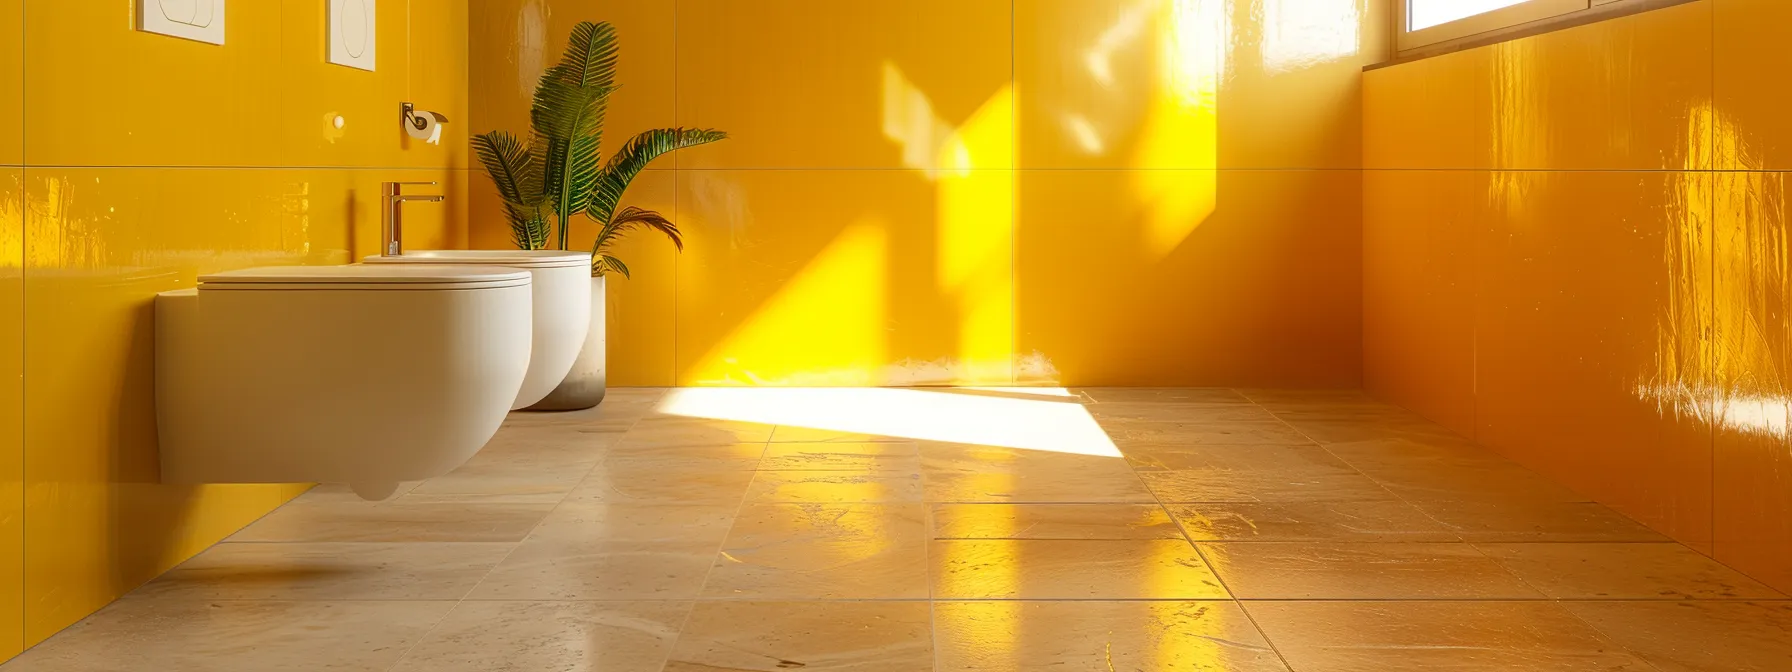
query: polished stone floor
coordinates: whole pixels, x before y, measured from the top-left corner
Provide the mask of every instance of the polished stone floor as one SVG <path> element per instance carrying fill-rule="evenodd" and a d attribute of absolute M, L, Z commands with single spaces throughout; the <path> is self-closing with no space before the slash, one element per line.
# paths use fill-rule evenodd
<path fill-rule="evenodd" d="M 406 488 L 388 502 L 361 502 L 341 487 L 321 486 L 4 666 L 5 670 L 368 670 L 405 672 L 823 670 L 911 672 L 930 670 L 1668 671 L 1792 670 L 1792 600 L 1407 412 L 1349 393 L 1165 389 L 960 389 L 954 390 L 619 390 L 595 412 L 514 415 L 492 444 L 456 472 Z"/>

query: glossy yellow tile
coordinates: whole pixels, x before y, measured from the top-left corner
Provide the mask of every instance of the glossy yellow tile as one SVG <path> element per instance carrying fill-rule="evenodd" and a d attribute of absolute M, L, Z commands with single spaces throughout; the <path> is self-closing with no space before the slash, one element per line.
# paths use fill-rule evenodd
<path fill-rule="evenodd" d="M 1488 75 L 1483 85 L 1490 88 L 1485 105 L 1487 166 L 1498 169 L 1559 170 L 1704 170 L 1711 167 L 1712 4 L 1702 1 L 1488 46 Z"/>
<path fill-rule="evenodd" d="M 1011 220 L 1005 220 L 1008 171 L 989 171 L 994 214 L 988 219 L 955 220 L 939 211 L 954 204 L 923 171 L 814 171 L 704 170 L 680 172 L 678 211 L 689 242 L 679 265 L 678 381 L 682 384 L 885 385 L 964 383 L 1005 384 L 1011 380 L 1011 329 L 1007 323 L 1013 287 L 1008 254 Z"/>
<path fill-rule="evenodd" d="M 1363 167 L 1370 170 L 1401 169 L 1461 169 L 1486 167 L 1486 118 L 1479 112 L 1487 107 L 1490 90 L 1486 85 L 1491 53 L 1486 49 L 1473 49 L 1365 72 L 1363 76 L 1363 111 L 1362 139 Z"/>
<path fill-rule="evenodd" d="M 25 44 L 25 118 L 30 139 L 26 162 L 43 165 L 90 166 L 278 166 L 282 142 L 268 130 L 266 118 L 282 115 L 282 104 L 299 102 L 286 96 L 276 64 L 281 63 L 282 3 L 265 2 L 233 4 L 224 45 L 215 45 L 134 30 L 131 6 L 119 3 L 65 2 L 58 0 L 25 0 L 29 39 Z M 315 43 L 310 52 L 321 62 L 322 42 Z M 402 17 L 404 6 L 398 3 L 396 17 Z"/>
<path fill-rule="evenodd" d="M 1706 356 L 1711 280 L 1711 175 L 1699 173 L 1503 172 L 1490 175 L 1477 245 L 1476 390 L 1477 438 L 1487 445 L 1599 501 L 1684 541 L 1699 543 L 1710 539 L 1712 483 L 1709 429 L 1701 426 L 1702 405 L 1691 393 L 1709 384 L 1702 358 Z"/>
<path fill-rule="evenodd" d="M 423 152 L 445 152 L 441 147 L 427 149 L 397 128 L 400 104 L 409 100 L 408 81 L 412 67 L 429 68 L 450 77 L 453 63 L 430 65 L 414 64 L 405 50 L 410 3 L 376 3 L 376 70 L 371 72 L 327 62 L 328 5 L 300 0 L 282 0 L 271 35 L 279 43 L 278 68 L 283 84 L 279 109 L 261 110 L 257 116 L 274 118 L 280 133 L 281 166 L 382 166 L 419 165 L 407 160 L 406 147 Z M 421 109 L 431 109 L 439 101 L 413 100 Z M 339 116 L 344 124 L 338 129 L 334 123 Z M 236 19 L 234 12 L 229 18 L 233 30 Z M 454 121 L 453 113 L 440 109 Z M 447 133 L 459 130 L 449 125 Z"/>
<path fill-rule="evenodd" d="M 680 168 L 962 168 L 1007 168 L 1013 166 L 1011 151 L 978 152 L 979 118 L 994 115 L 1005 124 L 1011 113 L 1011 3 L 1000 0 L 914 0 L 906 2 L 843 3 L 826 0 L 772 0 L 747 4 L 729 0 L 677 0 L 677 125 L 725 129 L 734 136 L 728 141 L 695 149 L 679 157 Z"/>
<path fill-rule="evenodd" d="M 407 52 L 394 51 L 393 57 L 402 53 L 406 57 L 404 100 L 424 109 L 444 114 L 449 120 L 440 144 L 422 143 L 404 136 L 396 145 L 400 151 L 399 167 L 464 169 L 470 167 L 468 138 L 476 131 L 467 123 L 470 119 L 469 93 L 470 45 L 470 6 L 476 3 L 465 0 L 408 0 L 406 21 L 394 21 L 408 28 L 402 39 L 395 38 L 390 44 L 408 46 Z"/>
<path fill-rule="evenodd" d="M 1788 246 L 1787 175 L 1779 173 L 1723 173 L 1715 176 L 1717 193 L 1714 231 L 1713 380 L 1714 557 L 1784 590 L 1792 589 L 1792 526 L 1784 512 L 1792 509 L 1791 483 L 1785 474 L 1792 438 L 1779 420 L 1792 397 L 1787 374 L 1792 372 L 1792 325 L 1786 313 L 1792 298 L 1792 250 Z"/>
<path fill-rule="evenodd" d="M 23 580 L 25 515 L 24 506 L 24 318 L 24 170 L 12 167 L 0 167 L 0 578 L 0 622 L 0 660 L 18 653 L 23 648 L 24 588 Z"/>
<path fill-rule="evenodd" d="M 1353 171 L 1040 171 L 1020 172 L 1015 267 L 1016 352 L 1024 359 L 1049 364 L 1066 385 L 1144 385 L 1261 383 L 1297 387 L 1355 387 L 1359 384 L 1361 335 L 1359 233 L 1360 173 Z"/>
<path fill-rule="evenodd" d="M 1014 5 L 1016 112 L 1020 138 L 1020 166 L 1032 168 L 1359 168 L 1360 67 L 1383 58 L 1380 46 L 1388 19 L 1382 4 L 1339 0 L 1298 1 L 1284 0 L 1226 5 L 1192 2 L 1126 2 L 1119 0 L 1027 0 Z"/>
<path fill-rule="evenodd" d="M 1792 170 L 1792 131 L 1785 122 L 1785 111 L 1792 102 L 1792 95 L 1782 86 L 1773 86 L 1774 77 L 1792 64 L 1792 53 L 1786 49 L 1784 28 L 1792 19 L 1792 6 L 1776 0 L 1713 0 L 1712 5 L 1713 96 L 1717 119 L 1713 129 L 1717 152 L 1714 168 L 1725 170 Z"/>
<path fill-rule="evenodd" d="M 1364 387 L 1384 399 L 1392 400 L 1467 437 L 1474 436 L 1475 384 L 1474 341 L 1476 201 L 1485 176 L 1468 171 L 1369 170 L 1363 175 L 1363 257 Z"/>
<path fill-rule="evenodd" d="M 0 165 L 22 165 L 24 136 L 24 42 L 23 0 L 0 0 L 0 46 L 0 72 Z"/>
<path fill-rule="evenodd" d="M 609 21 L 616 27 L 620 48 L 617 70 L 618 89 L 608 102 L 602 151 L 607 157 L 630 137 L 644 130 L 674 126 L 675 74 L 674 0 L 480 0 L 466 3 L 471 15 L 466 49 L 469 68 L 470 123 L 464 129 L 470 134 L 504 129 L 525 138 L 530 128 L 528 112 L 540 72 L 561 60 L 572 27 L 582 21 Z M 656 167 L 671 168 L 677 160 L 677 154 L 656 163 Z M 492 220 L 490 229 L 502 230 L 501 220 Z"/>

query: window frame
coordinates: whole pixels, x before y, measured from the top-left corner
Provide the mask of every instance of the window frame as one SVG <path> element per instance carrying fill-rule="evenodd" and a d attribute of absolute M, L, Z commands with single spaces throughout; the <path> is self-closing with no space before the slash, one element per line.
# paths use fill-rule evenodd
<path fill-rule="evenodd" d="M 1413 0 L 1395 0 L 1396 38 L 1395 48 L 1397 57 L 1410 55 L 1418 51 L 1446 47 L 1455 43 L 1475 41 L 1505 33 L 1525 31 L 1559 21 L 1573 20 L 1578 15 L 1595 13 L 1604 14 L 1625 5 L 1662 5 L 1660 1 L 1642 0 L 1532 0 L 1418 30 L 1410 30 L 1409 13 Z"/>

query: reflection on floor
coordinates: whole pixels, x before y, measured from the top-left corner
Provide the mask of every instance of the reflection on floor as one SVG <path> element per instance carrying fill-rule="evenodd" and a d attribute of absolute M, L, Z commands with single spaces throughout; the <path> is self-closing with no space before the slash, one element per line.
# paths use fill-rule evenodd
<path fill-rule="evenodd" d="M 1044 390 L 618 391 L 595 412 L 514 416 L 492 445 L 459 470 L 382 503 L 362 503 L 341 489 L 321 487 L 3 667 L 7 670 L 590 670 L 603 672 L 733 670 L 1296 670 L 1322 672 L 1421 670 L 1792 670 L 1792 600 L 1408 413 L 1352 394 L 1169 389 Z"/>

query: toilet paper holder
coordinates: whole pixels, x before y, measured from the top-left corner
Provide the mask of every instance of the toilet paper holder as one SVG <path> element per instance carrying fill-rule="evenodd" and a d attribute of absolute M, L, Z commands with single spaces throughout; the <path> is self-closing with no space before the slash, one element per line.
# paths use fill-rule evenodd
<path fill-rule="evenodd" d="M 406 131 L 410 136 L 432 144 L 439 144 L 441 133 L 441 127 L 449 121 L 445 116 L 438 113 L 424 110 L 417 110 L 412 103 L 406 102 L 401 104 L 402 123 Z"/>

